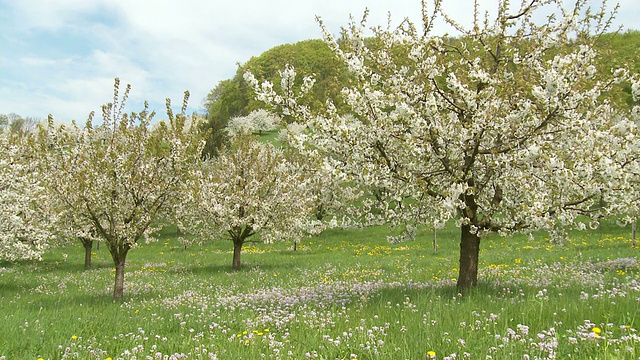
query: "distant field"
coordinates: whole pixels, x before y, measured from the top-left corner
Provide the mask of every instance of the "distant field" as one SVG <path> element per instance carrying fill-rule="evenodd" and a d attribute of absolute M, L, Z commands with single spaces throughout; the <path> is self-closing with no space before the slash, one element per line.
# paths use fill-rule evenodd
<path fill-rule="evenodd" d="M 0 354 L 3 359 L 423 359 L 430 357 L 441 359 L 640 359 L 640 274 L 636 250 L 631 250 L 630 229 L 605 224 L 601 229 L 576 234 L 563 246 L 552 245 L 541 235 L 536 239 L 490 237 L 481 242 L 480 286 L 462 299 L 455 291 L 458 256 L 458 232 L 452 227 L 438 232 L 439 252 L 435 254 L 432 247 L 433 232 L 423 231 L 417 240 L 397 245 L 386 243 L 387 228 L 328 232 L 302 242 L 294 253 L 290 243 L 247 246 L 242 256 L 243 271 L 231 272 L 231 242 L 184 248 L 168 230 L 158 242 L 133 249 L 128 256 L 124 303 L 111 302 L 113 275 L 111 259 L 104 245 L 94 253 L 94 270 L 83 271 L 83 250 L 80 245 L 48 252 L 43 261 L 0 265 Z"/>

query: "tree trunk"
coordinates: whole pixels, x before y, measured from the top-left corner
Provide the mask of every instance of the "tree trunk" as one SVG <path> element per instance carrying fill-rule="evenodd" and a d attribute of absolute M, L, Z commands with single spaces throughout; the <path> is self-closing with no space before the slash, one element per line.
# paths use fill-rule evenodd
<path fill-rule="evenodd" d="M 92 258 L 92 250 L 93 240 L 92 240 L 84 238 L 80 240 L 85 250 L 85 254 L 84 269 L 87 270 L 91 268 Z"/>
<path fill-rule="evenodd" d="M 235 239 L 233 240 L 234 244 L 233 263 L 233 270 L 236 271 L 240 270 L 241 264 L 240 258 L 241 254 L 242 244 L 243 246 L 243 240 L 239 240 Z"/>
<path fill-rule="evenodd" d="M 433 245 L 434 253 L 438 254 L 437 253 L 437 248 L 438 250 L 437 243 L 437 229 L 435 225 L 434 226 L 434 230 Z"/>
<path fill-rule="evenodd" d="M 124 281 L 125 259 L 123 258 L 115 264 L 116 269 L 114 291 L 113 295 L 115 301 L 120 301 L 123 299 L 124 289 Z"/>
<path fill-rule="evenodd" d="M 460 261 L 459 274 L 457 282 L 458 291 L 463 294 L 473 286 L 477 286 L 478 265 L 480 241 L 480 238 L 477 234 L 471 233 L 470 225 L 462 225 L 461 228 L 460 255 Z"/>
<path fill-rule="evenodd" d="M 120 301 L 123 299 L 124 289 L 124 282 L 125 278 L 124 274 L 126 257 L 131 247 L 127 244 L 109 244 L 109 249 L 113 259 L 115 267 L 115 279 L 113 296 L 115 301 Z"/>
<path fill-rule="evenodd" d="M 632 224 L 632 248 L 635 249 L 636 247 L 636 232 L 637 220 L 637 216 L 634 216 L 634 218 Z"/>

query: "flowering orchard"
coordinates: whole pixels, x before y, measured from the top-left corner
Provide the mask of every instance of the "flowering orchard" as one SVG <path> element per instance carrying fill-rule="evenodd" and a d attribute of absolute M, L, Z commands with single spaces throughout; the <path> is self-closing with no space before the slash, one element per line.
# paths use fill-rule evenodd
<path fill-rule="evenodd" d="M 113 102 L 102 106 L 102 123 L 94 126 L 92 113 L 84 126 L 54 126 L 52 118 L 34 134 L 2 135 L 0 145 L 4 151 L 0 163 L 2 174 L 1 213 L 0 261 L 38 258 L 45 246 L 53 245 L 52 238 L 59 245 L 66 245 L 66 239 L 80 239 L 85 247 L 85 269 L 90 267 L 93 241 L 105 241 L 115 268 L 114 299 L 123 300 L 125 262 L 130 250 L 140 245 L 142 239 L 149 241 L 167 222 L 174 221 L 182 229 L 192 230 L 191 240 L 198 242 L 214 238 L 230 238 L 234 244 L 233 268 L 239 270 L 241 248 L 246 241 L 297 240 L 314 227 L 309 219 L 315 194 L 308 189 L 309 179 L 313 174 L 308 165 L 285 150 L 259 142 L 251 132 L 241 131 L 217 157 L 201 160 L 203 142 L 196 116 L 186 118 L 186 96 L 180 114 L 174 115 L 167 102 L 168 120 L 150 124 L 155 114 L 144 109 L 139 113 L 125 113 L 124 108 L 130 89 L 129 85 L 120 99 L 119 82 L 116 78 Z"/>
<path fill-rule="evenodd" d="M 594 44 L 598 35 L 608 30 L 611 17 L 605 7 L 596 11 L 587 8 L 587 0 L 577 0 L 573 8 L 564 8 L 561 0 L 542 1 L 534 0 L 517 6 L 500 0 L 495 16 L 483 16 L 476 1 L 473 25 L 467 29 L 443 12 L 440 1 L 435 1 L 431 10 L 424 1 L 421 27 L 406 20 L 397 29 L 373 27 L 373 37 L 365 37 L 366 15 L 361 23 L 351 22 L 338 41 L 319 20 L 325 40 L 353 74 L 353 85 L 342 90 L 342 96 L 351 109 L 349 114 L 340 113 L 329 98 L 324 112 L 314 113 L 301 100 L 314 84 L 312 76 L 297 82 L 295 69 L 287 66 L 282 72 L 281 91 L 270 82 L 260 83 L 250 72 L 244 75 L 259 99 L 269 103 L 308 128 L 297 135 L 301 150 L 314 148 L 343 162 L 339 170 L 349 175 L 355 185 L 382 190 L 377 198 L 365 198 L 359 206 L 363 219 L 374 222 L 382 219 L 394 223 L 443 224 L 453 218 L 460 230 L 459 291 L 465 291 L 477 284 L 480 240 L 492 231 L 502 234 L 548 229 L 557 237 L 571 227 L 595 226 L 599 218 L 621 208 L 631 183 L 638 152 L 637 106 L 632 110 L 610 98 L 619 84 L 630 84 L 636 100 L 639 92 L 638 77 L 621 68 L 602 73 L 595 70 L 598 51 Z M 432 35 L 434 24 L 442 19 L 457 32 L 457 37 Z"/>

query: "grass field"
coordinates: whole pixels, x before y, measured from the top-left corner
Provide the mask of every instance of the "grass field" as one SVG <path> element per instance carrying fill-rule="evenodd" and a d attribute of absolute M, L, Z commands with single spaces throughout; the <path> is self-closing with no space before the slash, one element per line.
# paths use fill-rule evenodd
<path fill-rule="evenodd" d="M 541 235 L 534 242 L 521 238 L 483 238 L 480 260 L 480 285 L 463 298 L 455 290 L 458 255 L 458 232 L 452 227 L 438 232 L 439 248 L 437 255 L 432 248 L 433 232 L 425 231 L 414 241 L 392 246 L 386 242 L 387 228 L 342 231 L 334 230 L 302 242 L 295 253 L 288 242 L 271 245 L 257 244 L 244 248 L 242 272 L 231 272 L 232 244 L 226 241 L 184 249 L 169 230 L 158 241 L 132 250 L 127 260 L 124 303 L 112 302 L 113 271 L 109 253 L 103 246 L 94 253 L 94 270 L 83 271 L 83 250 L 81 246 L 52 250 L 42 261 L 0 265 L 0 359 L 429 359 L 640 359 L 640 319 L 640 273 L 636 250 L 631 250 L 630 230 L 607 224 L 600 229 L 574 234 L 565 246 L 554 246 Z"/>

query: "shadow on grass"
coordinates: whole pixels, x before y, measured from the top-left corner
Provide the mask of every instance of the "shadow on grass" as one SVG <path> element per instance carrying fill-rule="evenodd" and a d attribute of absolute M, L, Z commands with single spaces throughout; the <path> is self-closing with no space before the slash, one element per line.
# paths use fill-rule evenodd
<path fill-rule="evenodd" d="M 40 297 L 37 301 L 28 302 L 26 306 L 36 311 L 41 311 L 45 309 L 50 312 L 62 311 L 68 313 L 67 309 L 77 309 L 77 311 L 95 312 L 100 308 L 115 307 L 120 307 L 123 301 L 114 301 L 111 293 L 97 293 L 93 294 L 79 293 L 68 294 L 53 296 Z M 134 299 L 139 299 L 139 296 L 133 295 L 127 295 L 125 292 L 124 301 L 130 301 Z"/>
<path fill-rule="evenodd" d="M 23 283 L 19 283 L 14 281 L 9 283 L 4 283 L 0 282 L 0 297 L 8 296 L 16 294 L 23 291 L 26 286 L 27 288 L 27 285 Z"/>
<path fill-rule="evenodd" d="M 434 284 L 414 288 L 408 287 L 399 287 L 383 288 L 377 291 L 373 299 L 383 300 L 389 302 L 402 304 L 408 298 L 413 300 L 420 298 L 434 299 L 440 301 L 454 301 L 459 302 L 472 301 L 476 301 L 490 297 L 497 298 L 511 298 L 521 296 L 534 297 L 540 288 L 533 286 L 513 286 L 496 285 L 492 283 L 480 281 L 477 285 L 469 289 L 464 295 L 459 292 L 455 284 L 445 285 Z M 582 289 L 578 286 L 565 288 L 561 293 L 573 295 L 578 298 Z"/>
<path fill-rule="evenodd" d="M 113 267 L 113 263 L 109 261 L 93 262 L 92 266 L 88 269 L 85 270 L 84 263 L 69 261 L 50 260 L 34 261 L 28 261 L 19 261 L 11 263 L 4 262 L 0 262 L 0 268 L 10 269 L 14 268 L 18 269 L 31 268 L 36 271 L 40 271 L 50 273 L 65 272 L 79 272 L 87 270 L 93 270 Z"/>
<path fill-rule="evenodd" d="M 402 304 L 407 299 L 429 298 L 441 300 L 447 300 L 457 298 L 460 296 L 455 285 L 435 285 L 418 288 L 395 287 L 391 288 L 383 288 L 376 292 L 376 294 L 373 299 L 378 299 L 382 301 Z"/>
<path fill-rule="evenodd" d="M 225 274 L 248 273 L 256 271 L 274 271 L 274 269 L 280 269 L 287 268 L 280 264 L 259 263 L 247 262 L 242 264 L 240 270 L 233 270 L 231 264 L 196 265 L 181 267 L 176 267 L 168 269 L 167 272 L 181 274 L 185 273 L 195 275 L 212 275 Z"/>

